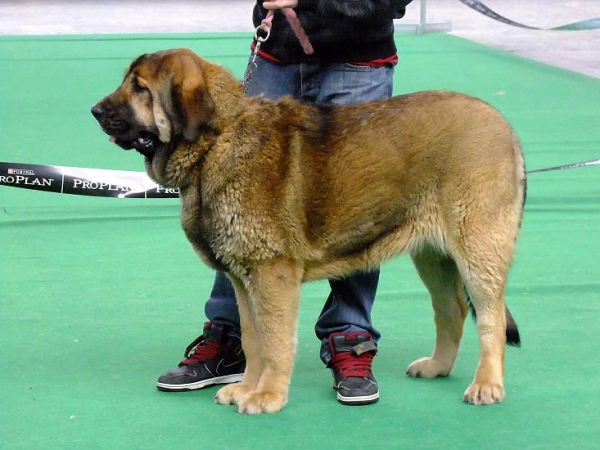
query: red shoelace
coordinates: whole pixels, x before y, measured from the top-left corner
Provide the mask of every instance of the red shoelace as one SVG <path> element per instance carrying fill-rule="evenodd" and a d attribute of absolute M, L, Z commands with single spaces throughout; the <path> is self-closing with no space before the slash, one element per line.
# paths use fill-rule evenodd
<path fill-rule="evenodd" d="M 217 356 L 221 349 L 221 345 L 210 341 L 206 341 L 203 339 L 199 340 L 192 353 L 191 354 L 188 352 L 192 350 L 188 346 L 187 357 L 179 364 L 191 366 L 196 365 L 200 362 Z"/>
<path fill-rule="evenodd" d="M 351 377 L 368 377 L 372 374 L 371 366 L 374 355 L 370 352 L 363 353 L 359 356 L 354 355 L 352 352 L 342 352 L 333 356 L 331 360 L 331 364 L 336 370 L 340 372 L 342 376 L 346 378 Z"/>

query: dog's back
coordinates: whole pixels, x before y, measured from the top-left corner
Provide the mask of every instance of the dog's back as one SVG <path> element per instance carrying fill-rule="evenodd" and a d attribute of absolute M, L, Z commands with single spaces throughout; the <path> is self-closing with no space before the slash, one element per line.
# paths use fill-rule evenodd
<path fill-rule="evenodd" d="M 466 222 L 494 225 L 497 220 L 511 227 L 512 243 L 518 233 L 525 193 L 525 170 L 520 146 L 510 126 L 495 109 L 483 101 L 466 95 L 442 91 L 427 91 L 359 105 L 345 106 L 313 106 L 286 99 L 271 105 L 284 119 L 285 128 L 277 124 L 267 131 L 259 131 L 280 142 L 276 145 L 265 144 L 260 151 L 266 154 L 274 172 L 285 166 L 284 175 L 277 183 L 265 183 L 265 196 L 275 198 L 289 208 L 287 228 L 297 233 L 292 241 L 298 243 L 299 254 L 312 247 L 315 260 L 307 254 L 305 279 L 319 278 L 355 270 L 358 263 L 367 270 L 402 252 L 408 252 L 427 243 L 447 253 L 457 245 Z"/>

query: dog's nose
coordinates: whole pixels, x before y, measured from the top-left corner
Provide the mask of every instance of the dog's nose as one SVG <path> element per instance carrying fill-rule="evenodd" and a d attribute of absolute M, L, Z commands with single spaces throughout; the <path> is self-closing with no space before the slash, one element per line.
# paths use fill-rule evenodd
<path fill-rule="evenodd" d="M 97 119 L 100 119 L 104 114 L 105 110 L 97 105 L 93 107 L 92 106 L 91 112 L 93 116 Z"/>

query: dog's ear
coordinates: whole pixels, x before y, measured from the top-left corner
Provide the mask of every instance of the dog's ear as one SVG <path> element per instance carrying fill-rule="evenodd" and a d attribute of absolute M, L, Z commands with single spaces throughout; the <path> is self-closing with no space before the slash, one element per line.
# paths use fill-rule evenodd
<path fill-rule="evenodd" d="M 211 121 L 215 114 L 215 104 L 207 89 L 206 81 L 201 68 L 201 60 L 197 56 L 179 51 L 170 51 L 157 61 L 152 82 L 147 84 L 152 96 L 154 121 L 159 133 L 159 139 L 165 143 L 170 142 L 172 135 L 181 133 L 187 142 L 196 142 L 204 125 Z"/>
<path fill-rule="evenodd" d="M 177 128 L 179 120 L 177 119 L 171 97 L 171 82 L 172 74 L 158 72 L 151 76 L 144 78 L 146 87 L 148 88 L 152 97 L 152 107 L 153 119 L 159 133 L 159 138 L 161 142 L 166 143 L 170 142 L 173 132 L 173 128 Z"/>
<path fill-rule="evenodd" d="M 172 125 L 176 125 L 173 121 L 174 117 L 173 107 L 170 94 L 171 90 L 171 74 L 163 74 L 163 79 L 157 80 L 158 82 L 156 86 L 150 87 L 151 94 L 153 99 L 152 105 L 155 124 L 159 132 L 159 137 L 160 141 L 166 143 L 170 142 L 172 135 Z"/>
<path fill-rule="evenodd" d="M 215 112 L 215 103 L 208 91 L 206 80 L 202 70 L 200 58 L 190 55 L 184 54 L 179 56 L 171 82 L 172 84 L 172 99 L 174 108 L 178 111 L 181 118 L 181 125 L 184 139 L 189 142 L 196 142 L 200 134 L 202 127 L 208 123 L 214 118 Z"/>

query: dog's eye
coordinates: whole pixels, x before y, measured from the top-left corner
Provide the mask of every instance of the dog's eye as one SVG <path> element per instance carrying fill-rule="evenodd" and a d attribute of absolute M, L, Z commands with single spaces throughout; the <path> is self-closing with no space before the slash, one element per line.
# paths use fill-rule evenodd
<path fill-rule="evenodd" d="M 133 78 L 132 81 L 133 92 L 139 93 L 147 91 L 147 88 L 139 84 L 137 78 Z"/>

